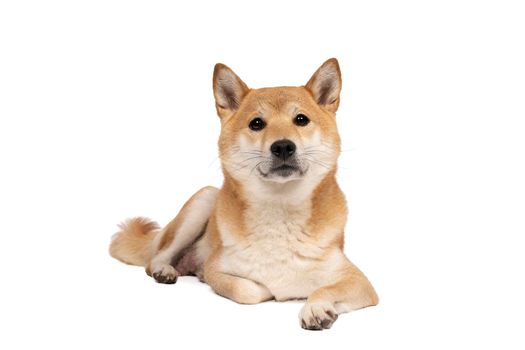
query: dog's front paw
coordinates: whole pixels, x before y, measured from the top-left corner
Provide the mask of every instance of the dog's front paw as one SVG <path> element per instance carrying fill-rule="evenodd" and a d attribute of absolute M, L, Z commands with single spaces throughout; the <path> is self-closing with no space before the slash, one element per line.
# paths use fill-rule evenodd
<path fill-rule="evenodd" d="M 175 284 L 179 275 L 179 274 L 176 269 L 172 266 L 167 264 L 161 264 L 163 265 L 155 266 L 155 267 L 152 272 L 152 277 L 159 283 L 170 284 Z"/>
<path fill-rule="evenodd" d="M 328 302 L 309 302 L 307 301 L 303 307 L 299 314 L 300 323 L 302 328 L 309 330 L 316 330 L 329 329 L 336 320 L 338 315 L 332 303 Z"/>

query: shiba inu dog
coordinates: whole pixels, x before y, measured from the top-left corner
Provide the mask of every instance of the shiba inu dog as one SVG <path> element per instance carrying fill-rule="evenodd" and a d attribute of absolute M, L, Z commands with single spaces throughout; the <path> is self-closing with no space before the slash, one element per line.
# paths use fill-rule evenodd
<path fill-rule="evenodd" d="M 132 218 L 121 224 L 110 245 L 110 255 L 126 263 L 144 267 L 147 273 L 160 283 L 175 283 L 178 276 L 196 275 L 220 295 L 242 304 L 253 304 L 271 300 L 307 299 L 299 315 L 300 324 L 304 329 L 317 330 L 330 328 L 340 313 L 378 304 L 378 298 L 371 284 L 365 276 L 343 253 L 344 234 L 347 212 L 345 198 L 336 181 L 337 160 L 340 152 L 340 138 L 335 124 L 342 82 L 338 61 L 333 58 L 324 63 L 304 86 L 251 89 L 226 65 L 216 64 L 213 76 L 213 90 L 221 126 L 219 151 L 224 177 L 223 188 L 206 187 L 198 191 L 188 200 L 175 218 L 162 229 L 155 223 L 146 218 Z"/>

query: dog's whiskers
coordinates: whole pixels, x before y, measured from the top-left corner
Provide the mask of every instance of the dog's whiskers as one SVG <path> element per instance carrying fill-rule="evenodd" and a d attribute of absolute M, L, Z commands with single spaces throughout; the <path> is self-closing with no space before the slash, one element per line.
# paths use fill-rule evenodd
<path fill-rule="evenodd" d="M 326 168 L 326 169 L 330 169 L 331 167 L 330 165 L 325 162 L 319 160 L 310 155 L 303 155 L 303 159 L 304 159 L 309 162 L 317 164 Z"/>
<path fill-rule="evenodd" d="M 258 162 L 251 170 L 249 174 L 251 175 L 249 176 L 251 176 L 254 170 L 258 168 L 261 164 L 265 162 L 265 161 L 268 162 L 268 160 L 265 160 Z"/>
<path fill-rule="evenodd" d="M 268 158 L 261 155 L 254 155 L 256 156 L 249 157 L 240 161 L 232 161 L 224 159 L 222 163 L 228 165 L 231 167 L 230 171 L 238 172 L 248 167 L 253 167 L 250 172 L 250 175 L 253 171 L 253 170 L 265 162 L 269 161 L 269 159 Z"/>

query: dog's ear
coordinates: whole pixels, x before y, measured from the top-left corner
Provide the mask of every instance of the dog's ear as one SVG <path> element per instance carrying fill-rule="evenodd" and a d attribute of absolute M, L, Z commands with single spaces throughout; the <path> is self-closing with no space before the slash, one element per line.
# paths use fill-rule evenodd
<path fill-rule="evenodd" d="M 311 93 L 318 104 L 330 111 L 335 113 L 339 105 L 339 97 L 342 84 L 341 73 L 337 59 L 331 58 L 322 64 L 310 79 L 306 85 L 306 87 Z"/>
<path fill-rule="evenodd" d="M 223 64 L 219 63 L 215 65 L 213 77 L 213 88 L 217 112 L 221 119 L 230 116 L 238 109 L 243 98 L 245 97 L 249 90 L 247 86 L 230 68 Z"/>

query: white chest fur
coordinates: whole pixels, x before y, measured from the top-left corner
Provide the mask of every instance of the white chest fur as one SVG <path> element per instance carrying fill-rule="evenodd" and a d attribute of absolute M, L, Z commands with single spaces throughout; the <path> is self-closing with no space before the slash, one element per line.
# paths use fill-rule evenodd
<path fill-rule="evenodd" d="M 310 214 L 310 205 L 307 201 L 299 205 L 292 206 L 278 202 L 266 202 L 252 206 L 246 210 L 246 235 L 242 238 L 232 238 L 228 233 L 228 227 L 219 224 L 219 230 L 226 244 L 224 248 L 220 263 L 223 272 L 229 273 L 256 281 L 266 286 L 277 299 L 304 298 L 320 286 L 326 283 L 327 269 L 333 269 L 335 255 L 339 256 L 338 252 L 330 252 L 312 237 L 312 233 L 307 231 L 307 224 Z"/>

